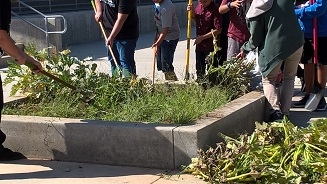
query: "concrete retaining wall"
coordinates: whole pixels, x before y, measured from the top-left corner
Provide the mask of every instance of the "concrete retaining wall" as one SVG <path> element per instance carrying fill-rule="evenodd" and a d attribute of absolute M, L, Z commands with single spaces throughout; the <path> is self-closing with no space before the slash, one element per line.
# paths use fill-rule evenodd
<path fill-rule="evenodd" d="M 1 124 L 1 128 L 7 135 L 5 146 L 21 152 L 31 158 L 47 159 L 117 165 L 134 166 L 155 168 L 174 169 L 182 165 L 190 164 L 191 158 L 196 157 L 198 148 L 205 149 L 214 145 L 222 140 L 217 134 L 221 132 L 227 135 L 233 135 L 246 132 L 252 132 L 254 129 L 254 121 L 262 122 L 264 118 L 265 99 L 260 92 L 252 92 L 202 117 L 193 125 L 187 125 L 183 126 L 175 125 L 150 124 L 127 122 L 116 122 L 72 119 L 44 117 L 32 117 L 4 115 Z"/>
<path fill-rule="evenodd" d="M 61 35 L 59 34 L 50 34 L 49 36 L 50 46 L 57 48 L 54 50 L 61 50 L 67 48 L 72 45 L 77 44 L 86 43 L 96 41 L 103 40 L 102 33 L 97 22 L 95 22 L 94 17 L 94 13 L 94 10 L 84 11 L 61 13 L 56 14 L 64 16 L 67 22 L 67 32 Z M 47 47 L 46 41 L 46 37 L 45 33 L 30 25 L 20 19 L 13 17 L 12 21 L 11 30 L 11 36 L 16 42 L 20 42 L 25 44 L 31 43 L 35 43 L 39 50 Z M 145 6 L 139 6 L 138 10 L 140 21 L 140 34 L 145 33 L 154 32 L 153 9 L 153 5 L 147 5 Z M 187 23 L 187 18 L 186 3 L 175 3 L 174 2 L 180 26 L 181 27 L 186 27 Z M 32 16 L 25 16 L 23 17 L 34 24 L 39 26 L 43 29 L 45 29 L 45 21 L 42 16 L 37 15 Z M 63 30 L 63 24 L 62 19 L 50 20 L 47 24 L 50 31 L 58 31 Z"/>

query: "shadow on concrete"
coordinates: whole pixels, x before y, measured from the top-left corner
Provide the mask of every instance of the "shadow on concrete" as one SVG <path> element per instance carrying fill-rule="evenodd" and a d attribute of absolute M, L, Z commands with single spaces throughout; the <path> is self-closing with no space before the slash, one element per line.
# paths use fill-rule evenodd
<path fill-rule="evenodd" d="M 291 107 L 290 114 L 290 121 L 295 125 L 299 127 L 305 127 L 309 126 L 309 122 L 315 119 L 324 118 L 322 117 L 327 117 L 327 115 L 326 111 L 309 111 L 304 108 L 297 108 Z M 297 85 L 294 90 L 293 99 L 292 104 L 297 101 L 301 99 L 304 94 L 305 93 L 301 92 L 299 87 Z M 326 96 L 327 92 L 325 95 L 325 99 L 326 97 Z"/>
<path fill-rule="evenodd" d="M 97 164 L 80 163 L 66 162 L 53 161 L 37 160 L 26 160 L 20 160 L 3 163 L 6 164 L 15 164 L 16 169 L 15 173 L 1 174 L 0 176 L 0 180 L 15 180 L 28 179 L 67 178 L 88 178 L 111 177 L 127 176 L 142 175 L 152 175 L 152 177 L 160 177 L 161 174 L 168 173 L 164 170 L 144 168 L 130 167 L 113 166 Z"/>
<path fill-rule="evenodd" d="M 175 169 L 175 163 L 174 152 L 178 151 L 174 148 L 173 130 L 177 127 L 176 125 L 148 124 L 133 122 L 120 122 L 89 120 L 82 120 L 77 123 L 65 123 L 63 128 L 59 128 L 64 132 L 60 133 L 65 137 L 61 138 L 65 145 L 64 148 L 59 146 L 52 146 L 51 151 L 55 160 L 61 160 L 79 162 L 95 163 L 112 165 L 144 167 L 153 168 L 162 168 Z"/>

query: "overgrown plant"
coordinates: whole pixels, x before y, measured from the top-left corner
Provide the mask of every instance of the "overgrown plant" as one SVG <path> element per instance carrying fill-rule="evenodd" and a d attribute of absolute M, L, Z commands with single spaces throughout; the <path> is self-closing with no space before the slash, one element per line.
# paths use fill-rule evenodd
<path fill-rule="evenodd" d="M 192 122 L 201 116 L 217 108 L 238 96 L 238 88 L 235 92 L 223 86 L 218 86 L 206 89 L 193 83 L 188 83 L 187 85 L 171 84 L 160 84 L 152 85 L 145 79 L 112 77 L 105 73 L 99 73 L 95 63 L 84 60 L 81 61 L 76 58 L 69 56 L 69 50 L 65 50 L 56 54 L 48 56 L 47 49 L 36 51 L 35 45 L 29 45 L 25 48 L 27 53 L 41 61 L 46 71 L 56 76 L 80 89 L 89 90 L 93 91 L 97 95 L 90 102 L 85 103 L 81 100 L 82 96 L 78 93 L 47 77 L 42 75 L 32 74 L 27 67 L 18 65 L 13 62 L 10 63 L 7 77 L 4 82 L 4 84 L 15 82 L 12 88 L 11 95 L 19 92 L 29 96 L 24 103 L 8 105 L 4 110 L 4 114 L 11 114 L 76 118 L 98 119 L 104 120 L 154 122 L 184 124 Z"/>
<path fill-rule="evenodd" d="M 39 51 L 36 50 L 36 46 L 34 44 L 30 44 L 26 46 L 25 52 L 40 61 L 47 72 L 55 75 L 59 77 L 63 80 L 79 88 L 86 88 L 90 86 L 94 81 L 94 79 L 99 75 L 95 73 L 97 65 L 95 64 L 87 64 L 87 60 L 83 60 L 81 61 L 76 58 L 69 56 L 70 51 L 66 50 L 49 56 L 46 49 Z M 7 76 L 4 81 L 4 85 L 15 82 L 14 83 L 11 90 L 10 95 L 13 95 L 17 93 L 21 93 L 28 96 L 32 98 L 43 98 L 46 96 L 54 96 L 64 90 L 63 89 L 62 85 L 45 76 L 41 75 L 37 75 L 33 74 L 27 66 L 23 65 L 19 65 L 12 61 L 9 64 L 9 70 Z"/>
<path fill-rule="evenodd" d="M 273 184 L 290 183 L 294 184 L 307 183 L 314 183 L 318 182 L 323 183 L 327 183 L 327 132 L 327 119 L 322 119 L 314 121 L 306 128 L 299 128 L 295 126 L 288 120 L 284 119 L 282 123 L 275 122 L 270 124 L 263 123 L 263 124 L 256 123 L 256 130 L 251 134 L 246 134 L 240 135 L 237 139 L 220 134 L 225 141 L 217 144 L 216 148 L 209 148 L 207 151 L 199 150 L 197 158 L 192 159 L 192 164 L 185 168 L 185 172 L 191 173 L 211 183 L 258 183 Z"/>
<path fill-rule="evenodd" d="M 236 98 L 248 92 L 249 86 L 250 81 L 252 76 L 250 72 L 254 68 L 255 61 L 246 61 L 246 58 L 241 58 L 233 57 L 230 61 L 224 61 L 223 66 L 214 67 L 213 65 L 215 58 L 216 53 L 222 49 L 217 46 L 217 39 L 213 34 L 213 38 L 214 51 L 210 52 L 206 59 L 207 63 L 209 63 L 209 68 L 204 81 L 208 83 L 209 76 L 212 75 L 217 77 L 215 85 L 229 89 L 233 97 L 231 98 Z"/>
<path fill-rule="evenodd" d="M 208 76 L 212 73 L 217 73 L 217 77 L 218 85 L 226 88 L 230 90 L 232 95 L 236 95 L 232 97 L 235 98 L 248 92 L 249 82 L 250 84 L 251 76 L 250 72 L 253 68 L 254 64 L 254 62 L 245 62 L 245 59 L 241 58 L 237 58 L 235 57 L 228 61 L 225 61 L 223 65 L 215 68 L 211 67 L 208 72 Z"/>

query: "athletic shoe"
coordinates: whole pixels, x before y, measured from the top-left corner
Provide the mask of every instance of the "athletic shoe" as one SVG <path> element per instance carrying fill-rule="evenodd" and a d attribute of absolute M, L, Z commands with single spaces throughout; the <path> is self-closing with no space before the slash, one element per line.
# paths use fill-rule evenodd
<path fill-rule="evenodd" d="M 164 73 L 165 77 L 165 80 L 178 81 L 177 77 L 175 73 L 176 72 L 166 72 Z"/>
<path fill-rule="evenodd" d="M 326 101 L 324 97 L 323 96 L 321 100 L 320 100 L 316 110 L 319 111 L 325 111 L 327 106 Z"/>
<path fill-rule="evenodd" d="M 304 95 L 306 96 L 302 97 L 302 99 L 297 102 L 294 103 L 293 106 L 299 108 L 304 108 L 308 100 L 310 95 L 306 94 Z"/>
<path fill-rule="evenodd" d="M 7 148 L 4 148 L 0 150 L 0 161 L 9 161 L 14 160 L 25 159 L 26 157 L 22 154 L 18 152 L 15 152 Z"/>
<path fill-rule="evenodd" d="M 281 112 L 278 110 L 274 110 L 274 112 L 270 114 L 269 118 L 269 122 L 281 122 L 283 120 L 283 116 Z"/>

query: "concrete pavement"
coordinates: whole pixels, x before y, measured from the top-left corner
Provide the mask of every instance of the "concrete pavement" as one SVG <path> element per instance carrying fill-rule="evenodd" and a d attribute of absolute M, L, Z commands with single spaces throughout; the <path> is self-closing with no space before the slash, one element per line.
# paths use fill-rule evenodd
<path fill-rule="evenodd" d="M 65 184 L 70 184 L 74 183 L 79 184 L 175 184 L 179 183 L 190 184 L 204 184 L 205 182 L 191 175 L 179 174 L 175 171 L 168 171 L 156 169 L 130 167 L 116 166 L 82 163 L 64 162 L 37 160 L 20 160 L 3 163 L 0 163 L 0 184 L 59 184 L 57 183 Z"/>

